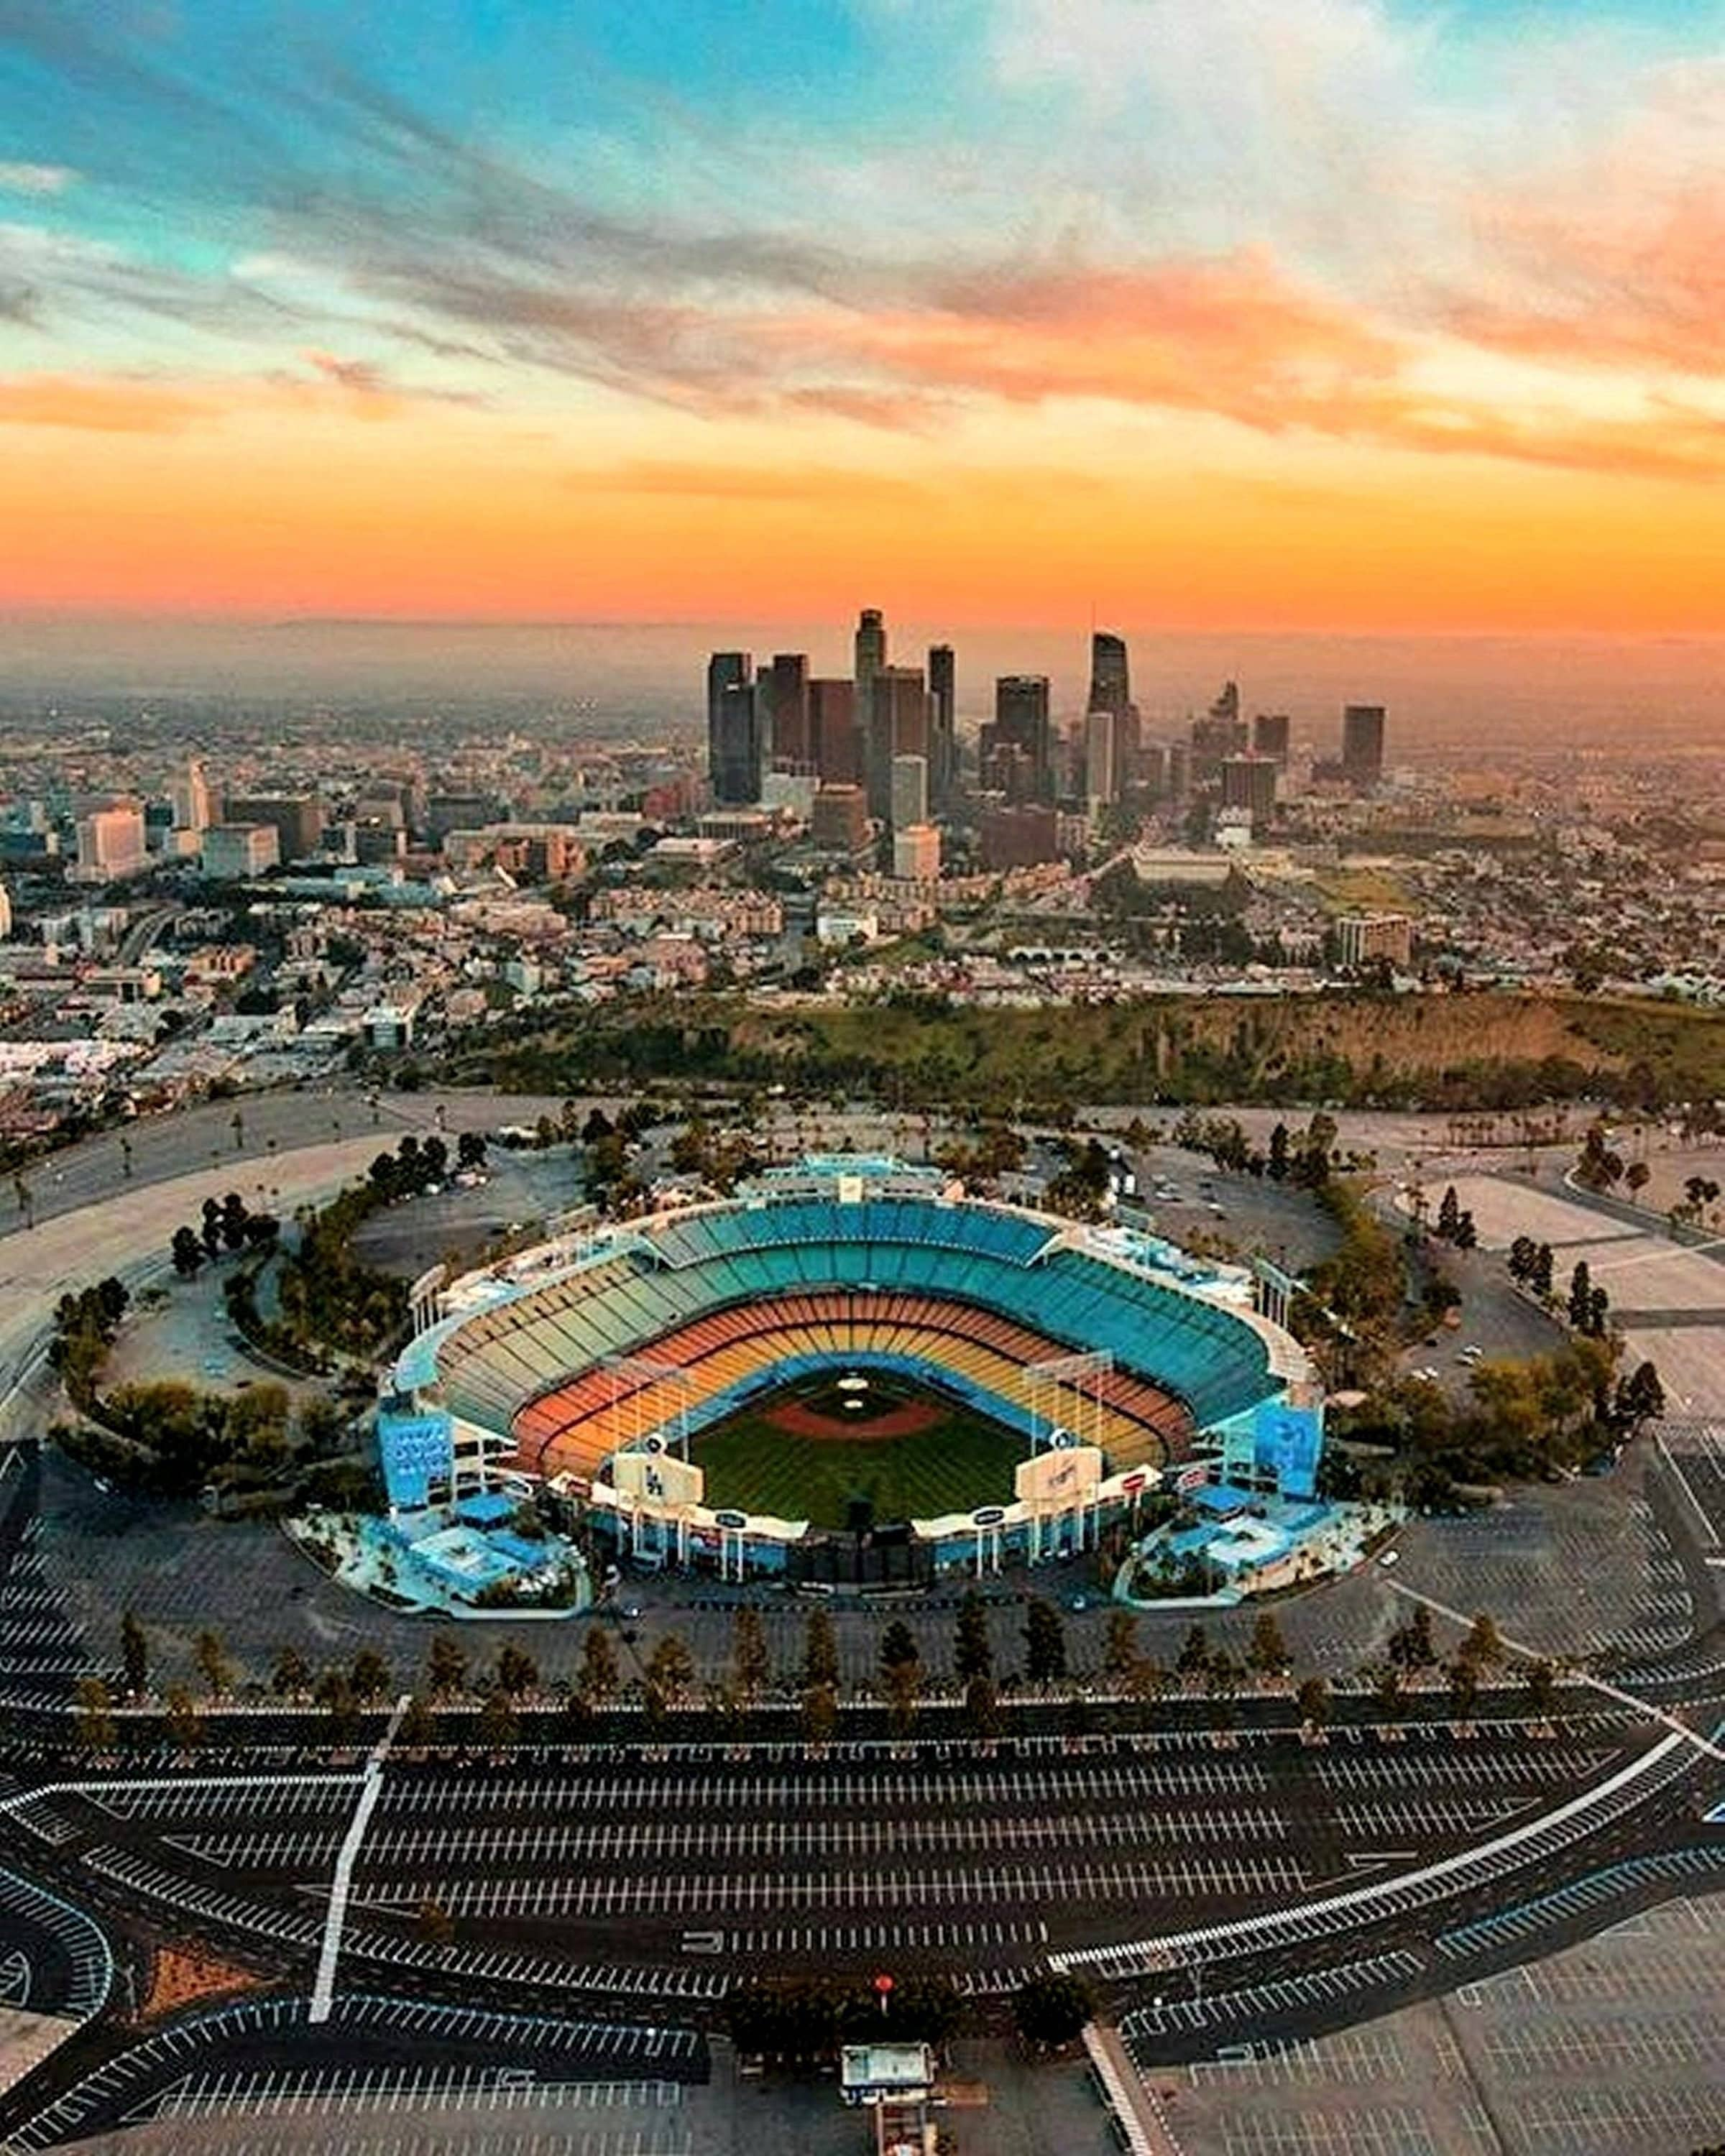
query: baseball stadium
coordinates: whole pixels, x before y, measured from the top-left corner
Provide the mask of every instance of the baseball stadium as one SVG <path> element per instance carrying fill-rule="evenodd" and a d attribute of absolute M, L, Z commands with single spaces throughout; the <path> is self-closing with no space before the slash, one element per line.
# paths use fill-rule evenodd
<path fill-rule="evenodd" d="M 1164 1481 L 1188 1490 L 1209 1478 L 1308 1496 L 1322 1429 L 1317 1387 L 1300 1344 L 1258 1309 L 1250 1272 L 1196 1259 L 1142 1229 L 1083 1225 L 1024 1207 L 970 1198 L 939 1173 L 888 1159 L 837 1155 L 768 1173 L 728 1199 L 574 1233 L 456 1281 L 430 1274 L 415 1289 L 416 1333 L 398 1359 L 377 1426 L 391 1508 L 411 1511 L 484 1491 L 552 1493 L 628 1560 L 811 1580 L 850 1578 L 865 1543 L 883 1578 L 914 1577 L 1075 1554 Z"/>

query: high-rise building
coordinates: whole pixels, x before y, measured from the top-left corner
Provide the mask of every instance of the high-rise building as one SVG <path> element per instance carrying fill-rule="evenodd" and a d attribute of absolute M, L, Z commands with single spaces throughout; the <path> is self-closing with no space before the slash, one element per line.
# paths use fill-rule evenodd
<path fill-rule="evenodd" d="M 811 839 L 821 849 L 855 855 L 868 844 L 868 809 L 864 789 L 855 783 L 823 783 L 815 793 L 811 816 Z"/>
<path fill-rule="evenodd" d="M 821 781 L 844 783 L 858 783 L 863 777 L 863 758 L 858 728 L 858 710 L 855 684 L 848 678 L 816 677 L 808 681 L 809 733 L 812 757 Z"/>
<path fill-rule="evenodd" d="M 1386 711 L 1383 706 L 1347 705 L 1343 710 L 1342 766 L 1343 776 L 1356 786 L 1373 787 L 1381 780 L 1384 765 Z"/>
<path fill-rule="evenodd" d="M 1190 751 L 1187 744 L 1177 742 L 1168 744 L 1166 750 L 1166 769 L 1165 797 L 1170 803 L 1178 806 L 1184 804 L 1189 798 L 1192 781 Z"/>
<path fill-rule="evenodd" d="M 11 936 L 13 919 L 12 904 L 9 893 L 3 886 L 0 886 L 0 942 L 8 940 Z"/>
<path fill-rule="evenodd" d="M 942 814 L 951 807 L 957 791 L 958 771 L 956 733 L 956 661 L 952 646 L 942 644 L 929 648 L 927 673 L 930 702 L 930 788 L 932 807 Z"/>
<path fill-rule="evenodd" d="M 1405 969 L 1411 962 L 1412 925 L 1409 916 L 1394 913 L 1345 915 L 1336 923 L 1336 942 L 1338 963 L 1346 968 L 1361 967 L 1381 957 Z"/>
<path fill-rule="evenodd" d="M 1221 764 L 1225 758 L 1245 753 L 1247 745 L 1247 727 L 1240 715 L 1239 685 L 1230 680 L 1223 687 L 1205 716 L 1194 721 L 1191 729 L 1190 781 L 1194 786 L 1214 785 L 1219 778 Z"/>
<path fill-rule="evenodd" d="M 932 882 L 939 878 L 941 845 L 939 831 L 932 824 L 922 823 L 895 829 L 892 842 L 893 875 L 897 879 L 923 883 Z"/>
<path fill-rule="evenodd" d="M 308 859 L 317 853 L 322 844 L 324 818 L 321 801 L 316 794 L 278 796 L 228 797 L 224 803 L 224 821 L 229 824 L 270 824 L 277 833 L 280 860 L 286 862 Z"/>
<path fill-rule="evenodd" d="M 136 875 L 148 865 L 145 814 L 138 805 L 131 803 L 99 809 L 79 819 L 76 824 L 77 860 L 74 875 L 77 881 L 97 883 Z"/>
<path fill-rule="evenodd" d="M 903 755 L 927 758 L 928 747 L 928 698 L 922 670 L 886 665 L 878 668 L 870 678 L 870 701 L 866 734 L 865 780 L 870 815 L 886 822 L 891 818 L 892 760 Z"/>
<path fill-rule="evenodd" d="M 911 754 L 895 756 L 891 762 L 890 786 L 890 820 L 894 831 L 927 823 L 929 796 L 929 761 L 926 757 Z"/>
<path fill-rule="evenodd" d="M 709 778 L 714 803 L 721 808 L 745 806 L 760 800 L 763 771 L 762 738 L 757 701 L 757 684 L 752 681 L 731 681 L 721 688 L 716 723 L 709 746 Z"/>
<path fill-rule="evenodd" d="M 1125 640 L 1117 634 L 1097 631 L 1091 638 L 1091 674 L 1087 709 L 1091 711 L 1105 711 L 1117 716 L 1131 703 L 1128 653 Z"/>
<path fill-rule="evenodd" d="M 1256 755 L 1273 758 L 1279 767 L 1286 768 L 1289 760 L 1291 740 L 1291 720 L 1287 712 L 1256 714 L 1252 723 L 1252 752 Z"/>
<path fill-rule="evenodd" d="M 1038 803 L 1053 800 L 1049 684 L 1046 675 L 998 677 L 995 686 L 995 716 L 983 752 L 1005 748 L 1018 749 L 1028 766 L 1029 796 Z"/>
<path fill-rule="evenodd" d="M 1278 766 L 1272 757 L 1248 755 L 1225 757 L 1221 767 L 1221 806 L 1250 811 L 1255 835 L 1274 819 Z"/>
<path fill-rule="evenodd" d="M 778 654 L 773 657 L 769 675 L 762 678 L 769 682 L 770 723 L 763 727 L 763 745 L 773 769 L 801 772 L 811 769 L 814 761 L 810 738 L 808 658 L 804 654 Z"/>
<path fill-rule="evenodd" d="M 1085 722 L 1083 749 L 1085 798 L 1093 812 L 1117 803 L 1119 791 L 1116 761 L 1117 715 L 1106 708 L 1096 708 L 1088 712 Z"/>
<path fill-rule="evenodd" d="M 203 875 L 215 881 L 238 881 L 264 874 L 280 860 L 280 839 L 274 825 L 261 824 L 225 824 L 207 827 L 201 837 L 200 860 Z"/>
<path fill-rule="evenodd" d="M 212 823 L 212 797 L 200 759 L 189 757 L 181 773 L 174 780 L 171 788 L 173 827 L 177 830 L 201 833 Z"/>
<path fill-rule="evenodd" d="M 979 819 L 979 838 L 983 868 L 992 872 L 1055 860 L 1060 857 L 1060 820 L 1052 805 L 1028 805 L 985 809 Z"/>
<path fill-rule="evenodd" d="M 883 616 L 880 609 L 866 608 L 860 612 L 855 637 L 854 677 L 856 685 L 856 706 L 865 725 L 872 709 L 872 684 L 875 675 L 887 664 L 887 640 Z"/>
<path fill-rule="evenodd" d="M 753 693 L 753 661 L 749 652 L 713 652 L 708 662 L 706 679 L 708 776 L 714 798 L 722 805 L 742 805 L 758 798 L 760 767 Z M 735 691 L 748 689 L 746 715 Z"/>

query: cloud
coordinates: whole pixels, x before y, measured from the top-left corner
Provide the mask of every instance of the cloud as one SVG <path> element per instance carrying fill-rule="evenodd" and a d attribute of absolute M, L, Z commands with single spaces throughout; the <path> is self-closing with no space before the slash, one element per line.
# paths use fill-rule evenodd
<path fill-rule="evenodd" d="M 164 434 L 178 432 L 216 416 L 218 408 L 203 396 L 157 383 L 123 378 L 81 378 L 58 376 L 33 376 L 0 380 L 0 427 L 47 428 L 113 434 Z"/>
<path fill-rule="evenodd" d="M 616 466 L 570 473 L 564 482 L 578 491 L 767 504 L 907 502 L 924 495 L 927 490 L 915 481 L 884 474 L 836 467 L 741 465 L 638 459 Z"/>
<path fill-rule="evenodd" d="M 36 196 L 53 196 L 64 192 L 76 182 L 79 176 L 69 166 L 0 161 L 0 191 Z"/>

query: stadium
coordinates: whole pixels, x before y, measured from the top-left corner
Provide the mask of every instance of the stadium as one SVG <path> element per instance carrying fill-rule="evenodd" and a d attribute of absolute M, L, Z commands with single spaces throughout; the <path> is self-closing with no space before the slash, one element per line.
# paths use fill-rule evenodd
<path fill-rule="evenodd" d="M 1086 1226 L 1023 1207 L 969 1198 L 939 1173 L 889 1159 L 837 1155 L 768 1173 L 729 1199 L 567 1235 L 490 1270 L 447 1282 L 433 1272 L 415 1287 L 415 1334 L 398 1360 L 378 1420 L 379 1454 L 392 1510 L 416 1512 L 480 1491 L 549 1492 L 626 1561 L 821 1582 L 911 1579 L 1076 1554 L 1163 1484 L 1189 1491 L 1207 1481 L 1309 1497 L 1322 1433 L 1319 1393 L 1303 1349 L 1260 1309 L 1252 1273 L 1195 1259 L 1140 1225 Z"/>

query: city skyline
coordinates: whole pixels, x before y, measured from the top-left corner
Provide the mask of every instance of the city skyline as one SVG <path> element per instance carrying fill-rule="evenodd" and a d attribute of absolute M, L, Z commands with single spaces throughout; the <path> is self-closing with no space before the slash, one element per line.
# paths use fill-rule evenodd
<path fill-rule="evenodd" d="M 356 30 L 321 4 L 194 0 L 174 11 L 14 0 L 0 12 L 0 511 L 28 537 L 0 577 L 8 611 L 639 619 L 841 615 L 864 589 L 891 614 L 971 628 L 1028 619 L 1188 629 L 1694 633 L 1714 627 L 1725 398 L 1717 339 L 1722 8 L 1608 0 L 1508 11 L 1343 0 L 1190 10 L 1163 0 L 987 0 L 916 13 L 880 0 L 725 8 L 382 7 Z"/>

